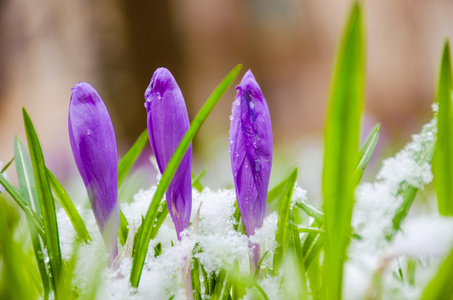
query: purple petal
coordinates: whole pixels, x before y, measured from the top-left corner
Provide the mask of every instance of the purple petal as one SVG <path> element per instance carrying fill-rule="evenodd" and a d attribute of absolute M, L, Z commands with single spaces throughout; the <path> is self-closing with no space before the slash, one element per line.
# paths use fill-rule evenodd
<path fill-rule="evenodd" d="M 72 88 L 72 92 L 69 110 L 69 137 L 75 161 L 88 192 L 94 214 L 112 261 L 117 256 L 117 242 L 119 223 L 118 188 L 118 158 L 116 140 L 112 123 L 107 109 L 97 91 L 89 83 L 79 82 Z"/>
<path fill-rule="evenodd" d="M 171 73 L 166 68 L 158 68 L 153 75 L 150 83 L 145 93 L 145 106 L 147 110 L 147 120 L 150 142 L 153 149 L 160 172 L 163 173 L 169 161 L 180 142 L 190 126 L 186 105 L 180 89 Z M 192 201 L 191 178 L 192 152 L 192 145 L 190 145 L 177 170 L 170 184 L 166 194 L 167 205 L 176 229 L 178 239 L 180 239 L 180 233 L 189 226 Z"/>
<path fill-rule="evenodd" d="M 233 104 L 231 124 L 230 125 L 230 155 L 236 193 L 238 205 L 241 213 L 241 217 L 248 236 L 254 235 L 255 229 L 261 227 L 265 215 L 267 194 L 272 161 L 272 151 L 273 145 L 271 121 L 268 106 L 260 88 L 255 79 L 250 69 L 244 76 L 241 82 L 237 87 L 237 95 Z M 256 247 L 253 253 L 259 252 Z"/>

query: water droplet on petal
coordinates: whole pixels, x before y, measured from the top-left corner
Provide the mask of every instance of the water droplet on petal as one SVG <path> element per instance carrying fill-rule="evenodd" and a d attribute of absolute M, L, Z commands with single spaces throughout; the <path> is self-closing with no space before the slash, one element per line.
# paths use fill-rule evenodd
<path fill-rule="evenodd" d="M 255 161 L 255 170 L 256 172 L 260 172 L 260 161 L 261 160 L 257 159 Z"/>

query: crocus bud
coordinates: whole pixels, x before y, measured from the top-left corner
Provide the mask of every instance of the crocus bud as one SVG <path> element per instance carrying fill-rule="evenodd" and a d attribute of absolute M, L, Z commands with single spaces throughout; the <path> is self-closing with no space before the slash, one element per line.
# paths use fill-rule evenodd
<path fill-rule="evenodd" d="M 72 88 L 72 92 L 69 109 L 69 132 L 70 142 L 76 164 L 86 187 L 95 217 L 106 246 L 111 264 L 118 254 L 117 245 L 119 222 L 118 187 L 118 159 L 116 139 L 112 123 L 107 109 L 97 91 L 89 83 L 79 82 Z"/>
<path fill-rule="evenodd" d="M 184 99 L 180 89 L 171 73 L 165 68 L 158 68 L 153 75 L 150 83 L 145 93 L 145 105 L 147 112 L 147 123 L 150 142 L 153 149 L 160 172 L 163 173 L 169 161 L 180 142 L 190 126 L 188 115 Z M 177 170 L 170 184 L 166 193 L 166 200 L 170 215 L 175 225 L 177 236 L 181 241 L 181 232 L 189 226 L 192 202 L 191 174 L 192 156 L 192 145 L 190 145 Z"/>
<path fill-rule="evenodd" d="M 243 223 L 248 236 L 254 235 L 256 229 L 261 227 L 265 215 L 267 194 L 272 161 L 272 153 L 273 143 L 271 121 L 268 106 L 260 88 L 250 69 L 244 76 L 241 82 L 237 87 L 237 95 L 233 104 L 232 114 L 230 128 L 230 153 L 231 163 L 238 206 L 240 210 Z M 259 245 L 251 245 L 253 252 L 252 260 L 256 267 L 259 260 Z"/>

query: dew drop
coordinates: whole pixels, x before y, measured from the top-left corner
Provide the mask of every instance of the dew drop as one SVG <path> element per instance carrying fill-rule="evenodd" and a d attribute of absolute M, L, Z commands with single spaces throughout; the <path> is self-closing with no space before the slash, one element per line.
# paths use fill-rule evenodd
<path fill-rule="evenodd" d="M 91 130 L 87 130 L 86 134 L 87 132 L 87 135 L 91 135 Z"/>
<path fill-rule="evenodd" d="M 256 172 L 260 172 L 260 161 L 261 160 L 257 159 L 255 161 L 255 170 Z"/>

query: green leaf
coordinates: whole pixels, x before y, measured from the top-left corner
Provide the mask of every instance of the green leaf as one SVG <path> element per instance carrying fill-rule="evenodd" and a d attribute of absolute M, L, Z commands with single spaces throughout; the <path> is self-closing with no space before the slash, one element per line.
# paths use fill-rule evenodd
<path fill-rule="evenodd" d="M 118 236 L 119 236 L 120 243 L 124 246 L 127 240 L 128 232 L 129 234 L 128 222 L 126 218 L 121 209 L 120 210 L 120 223 Z"/>
<path fill-rule="evenodd" d="M 356 180 L 355 180 L 357 185 L 359 183 L 368 164 L 373 154 L 379 138 L 380 130 L 380 124 L 377 124 L 367 138 L 362 146 L 359 150 L 358 157 L 358 164 L 357 169 L 355 174 Z"/>
<path fill-rule="evenodd" d="M 281 197 L 285 190 L 285 188 L 289 179 L 291 175 L 281 181 L 280 183 L 275 186 L 269 191 L 268 190 L 267 199 L 267 208 L 269 212 L 278 211 L 280 205 L 279 200 L 283 197 Z"/>
<path fill-rule="evenodd" d="M 60 203 L 67 214 L 72 224 L 74 229 L 77 233 L 80 239 L 86 243 L 92 240 L 83 220 L 77 210 L 72 201 L 56 178 L 47 167 L 46 169 L 47 178 Z"/>
<path fill-rule="evenodd" d="M 414 201 L 416 195 L 419 189 L 410 185 L 406 182 L 402 182 L 399 187 L 397 194 L 397 196 L 402 198 L 403 200 L 401 204 L 396 211 L 394 216 L 392 220 L 392 228 L 386 234 L 386 240 L 391 241 L 400 228 L 401 223 L 404 221 Z M 434 153 L 436 140 L 434 139 L 428 143 L 422 148 L 424 148 L 416 160 L 417 164 L 420 165 L 427 163 L 431 163 Z"/>
<path fill-rule="evenodd" d="M 343 264 L 347 246 L 349 242 L 351 227 L 351 221 L 354 202 L 354 192 L 356 185 L 355 173 L 357 165 L 357 153 L 359 146 L 360 119 L 363 105 L 364 83 L 364 69 L 365 51 L 361 6 L 358 2 L 353 7 L 343 35 L 341 46 L 338 54 L 329 103 L 325 132 L 325 145 L 322 186 L 327 241 L 324 264 L 324 295 L 323 299 L 341 299 L 342 289 Z"/>
<path fill-rule="evenodd" d="M 5 200 L 2 194 L 0 194 L 0 255 L 1 259 L 0 276 L 0 299 L 37 299 L 42 297 L 42 288 L 39 281 L 39 275 L 35 265 L 33 256 L 24 245 L 28 240 L 28 236 L 24 234 L 23 229 L 19 221 L 21 217 L 16 207 L 10 205 L 11 202 Z"/>
<path fill-rule="evenodd" d="M 324 244 L 325 240 L 325 235 L 318 235 L 315 239 L 313 244 L 312 245 L 308 250 L 306 255 L 304 258 L 305 264 L 305 268 L 307 271 L 315 259 L 319 254 Z"/>
<path fill-rule="evenodd" d="M 279 213 L 277 228 L 276 236 L 275 240 L 276 240 L 279 246 L 276 248 L 273 261 L 273 267 L 274 275 L 278 275 L 280 264 L 282 263 L 286 248 L 287 244 L 288 230 L 288 226 L 287 226 L 289 218 L 291 202 L 295 184 L 297 179 L 298 169 L 299 168 L 295 168 L 291 174 L 288 181 L 284 194 L 280 202 Z"/>
<path fill-rule="evenodd" d="M 192 186 L 197 189 L 198 192 L 202 192 L 203 188 L 204 187 L 200 184 L 200 180 L 207 174 L 207 169 L 204 169 L 199 175 L 194 178 L 192 182 Z"/>
<path fill-rule="evenodd" d="M 19 182 L 20 192 L 27 204 L 35 211 L 38 216 L 41 216 L 40 207 L 30 159 L 23 144 L 16 135 L 14 146 L 14 156 L 16 163 L 16 171 Z M 50 291 L 50 283 L 44 258 L 44 242 L 41 238 L 31 222 L 28 222 L 32 244 L 42 281 L 45 295 L 48 295 Z"/>
<path fill-rule="evenodd" d="M 23 107 L 23 113 L 25 129 L 30 153 L 38 195 L 40 202 L 41 212 L 43 217 L 43 221 L 45 237 L 45 242 L 49 257 L 50 263 L 51 278 L 52 278 L 54 290 L 61 279 L 60 276 L 62 265 L 62 260 L 60 248 L 57 223 L 54 200 L 51 191 L 49 183 L 47 179 L 46 170 L 44 159 L 40 144 L 31 120 L 25 109 Z M 55 290 L 57 298 L 59 295 L 59 291 Z"/>
<path fill-rule="evenodd" d="M 199 260 L 193 256 L 192 261 L 191 275 L 192 283 L 192 288 L 195 300 L 200 300 L 202 299 L 201 294 L 201 288 L 200 275 Z"/>
<path fill-rule="evenodd" d="M 269 300 L 269 298 L 265 292 L 259 284 L 254 280 L 246 276 L 238 276 L 242 282 L 252 287 L 255 287 L 257 290 L 265 300 Z M 255 299 L 257 298 L 252 298 Z"/>
<path fill-rule="evenodd" d="M 451 189 L 453 182 L 453 119 L 451 89 L 452 91 L 452 74 L 450 52 L 448 40 L 444 46 L 440 70 L 437 97 L 439 102 L 438 113 L 438 126 L 435 159 L 435 168 L 434 172 L 439 211 L 443 215 L 453 215 L 453 189 Z"/>
<path fill-rule="evenodd" d="M 140 237 L 137 241 L 138 245 L 136 251 L 133 261 L 130 278 L 130 281 L 133 287 L 138 287 L 143 266 L 152 232 L 153 226 L 157 212 L 157 208 L 177 169 L 191 142 L 207 117 L 220 99 L 237 77 L 242 66 L 238 65 L 229 73 L 214 91 L 208 99 L 192 122 L 191 126 L 184 136 L 169 162 L 162 177 L 148 210 L 142 227 L 142 231 Z"/>
<path fill-rule="evenodd" d="M 320 209 L 316 207 L 312 204 L 307 201 L 300 201 L 296 203 L 296 206 L 300 208 L 308 215 L 314 218 L 321 224 L 323 223 L 324 215 L 324 214 Z"/>
<path fill-rule="evenodd" d="M 30 159 L 28 155 L 25 147 L 19 138 L 16 135 L 14 146 L 14 153 L 16 161 L 16 170 L 21 194 L 25 200 L 37 214 L 37 215 L 41 216 L 41 213 L 37 191 Z"/>
<path fill-rule="evenodd" d="M 33 226 L 39 235 L 44 239 L 44 230 L 42 226 L 42 218 L 37 215 L 31 208 L 27 203 L 20 193 L 19 190 L 9 183 L 4 176 L 0 174 L 0 183 L 19 206 L 26 215 L 28 221 L 32 223 Z"/>
<path fill-rule="evenodd" d="M 0 174 L 3 174 L 9 167 L 12 163 L 14 161 L 15 157 L 14 157 L 0 170 Z"/>
<path fill-rule="evenodd" d="M 453 299 L 453 286 L 451 283 L 452 278 L 451 275 L 451 271 L 453 268 L 453 248 L 445 260 L 441 265 L 437 273 L 426 287 L 422 295 L 421 300 L 434 300 Z"/>
<path fill-rule="evenodd" d="M 148 130 L 146 128 L 139 136 L 136 141 L 133 145 L 120 161 L 118 165 L 118 187 L 120 187 L 126 175 L 139 156 L 149 140 L 148 134 Z"/>

